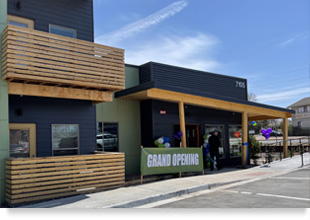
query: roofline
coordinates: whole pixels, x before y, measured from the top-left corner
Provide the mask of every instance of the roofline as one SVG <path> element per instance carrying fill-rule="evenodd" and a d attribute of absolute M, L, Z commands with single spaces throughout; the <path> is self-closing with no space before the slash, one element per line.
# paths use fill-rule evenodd
<path fill-rule="evenodd" d="M 158 84 L 154 81 L 149 81 L 151 82 L 144 83 L 137 86 L 126 89 L 115 93 L 115 98 L 118 98 L 132 94 L 150 89 L 155 88 L 171 91 L 177 92 L 190 94 L 208 98 L 218 99 L 219 100 L 232 102 L 240 104 L 244 104 L 258 107 L 267 108 L 269 109 L 281 111 L 294 114 L 295 112 L 294 110 L 290 110 L 290 109 L 273 106 L 254 102 L 244 100 L 240 100 L 229 98 L 231 97 L 220 96 L 209 93 L 195 92 L 194 94 L 192 93 L 186 93 L 186 89 L 172 86 L 168 86 L 164 85 L 164 86 Z"/>
<path fill-rule="evenodd" d="M 195 69 L 184 67 L 176 66 L 168 64 L 162 63 L 151 61 L 148 62 L 141 65 L 140 66 L 148 64 L 153 64 L 151 63 L 156 64 L 163 65 L 175 68 L 183 69 L 186 70 L 195 71 L 197 72 L 210 74 L 223 77 L 228 78 L 232 78 L 240 80 L 243 80 L 248 81 L 246 80 L 248 79 L 234 76 L 232 76 L 216 73 L 205 71 Z"/>
<path fill-rule="evenodd" d="M 298 101 L 297 101 L 286 108 L 298 107 L 301 105 L 297 105 L 297 103 L 301 102 L 305 99 L 310 99 L 310 97 L 305 97 L 303 98 Z"/>

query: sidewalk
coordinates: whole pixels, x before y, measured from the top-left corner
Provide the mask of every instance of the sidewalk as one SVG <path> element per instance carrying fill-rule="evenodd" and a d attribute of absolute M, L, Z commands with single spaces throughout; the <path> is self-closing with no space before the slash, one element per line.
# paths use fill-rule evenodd
<path fill-rule="evenodd" d="M 277 161 L 270 164 L 247 169 L 229 168 L 225 168 L 219 171 L 206 171 L 205 175 L 177 178 L 171 179 L 129 187 L 125 187 L 97 193 L 81 195 L 65 198 L 29 205 L 18 207 L 21 208 L 131 208 L 158 201 L 196 192 L 202 190 L 213 189 L 220 186 L 245 183 L 275 176 L 290 172 L 301 168 L 301 156 L 296 156 L 292 158 L 287 158 L 281 161 Z M 307 152 L 304 156 L 304 163 L 305 167 L 309 167 L 310 161 L 310 156 Z"/>

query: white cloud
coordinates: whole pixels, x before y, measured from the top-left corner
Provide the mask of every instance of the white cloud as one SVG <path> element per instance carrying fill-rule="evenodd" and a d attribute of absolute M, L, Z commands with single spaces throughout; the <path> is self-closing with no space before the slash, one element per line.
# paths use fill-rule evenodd
<path fill-rule="evenodd" d="M 309 33 L 307 32 L 303 33 L 296 34 L 292 37 L 290 37 L 290 38 L 279 43 L 278 46 L 283 47 L 289 46 L 291 44 L 298 41 L 307 39 L 308 37 L 309 39 Z"/>
<path fill-rule="evenodd" d="M 220 67 L 220 63 L 216 61 L 213 57 L 214 52 L 216 47 L 220 41 L 215 37 L 211 35 L 199 33 L 193 36 L 176 36 L 172 35 L 170 36 L 160 37 L 155 40 L 147 42 L 140 42 L 140 46 L 134 45 L 137 47 L 130 47 L 126 48 L 125 57 L 126 63 L 131 64 L 140 65 L 147 62 L 151 61 L 163 63 L 195 69 L 200 70 L 211 71 L 211 72 L 216 70 Z"/>
<path fill-rule="evenodd" d="M 286 100 L 290 99 L 296 96 L 302 95 L 304 94 L 308 96 L 310 92 L 310 88 L 307 86 L 305 87 L 294 89 L 285 90 L 274 93 L 269 91 L 268 94 L 258 95 L 257 98 L 258 101 L 261 102 L 271 101 Z"/>
<path fill-rule="evenodd" d="M 109 45 L 114 45 L 119 42 L 136 34 L 153 25 L 155 25 L 176 14 L 181 11 L 187 6 L 187 2 L 183 0 L 181 1 L 175 2 L 168 6 L 146 17 L 135 22 L 129 24 L 119 29 L 109 33 L 103 35 L 96 38 L 95 41 L 97 43 Z"/>

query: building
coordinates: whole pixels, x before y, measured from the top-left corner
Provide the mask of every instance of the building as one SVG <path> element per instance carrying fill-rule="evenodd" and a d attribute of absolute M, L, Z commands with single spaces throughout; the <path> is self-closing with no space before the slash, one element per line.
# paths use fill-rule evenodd
<path fill-rule="evenodd" d="M 203 143 L 202 136 L 216 129 L 220 131 L 222 143 L 221 153 L 223 164 L 241 164 L 245 166 L 248 161 L 248 134 L 248 121 L 282 118 L 284 123 L 284 140 L 287 139 L 287 119 L 294 111 L 247 101 L 247 79 L 238 78 L 151 62 L 138 66 L 124 64 L 124 50 L 108 46 L 93 43 L 93 0 L 9 0 L 0 2 L 1 63 L 0 100 L 0 196 L 2 204 L 6 195 L 16 203 L 51 198 L 67 195 L 97 187 L 102 183 L 108 185 L 111 177 L 120 182 L 124 180 L 123 173 L 126 166 L 126 174 L 139 174 L 141 146 L 148 147 L 155 147 L 154 140 L 162 136 L 168 136 L 173 147 L 200 147 Z M 96 149 L 112 152 L 124 152 L 126 156 L 125 165 L 123 160 L 110 157 L 108 167 L 99 167 L 101 173 L 85 170 L 86 159 L 82 159 L 77 162 L 68 162 L 66 158 L 78 158 L 82 155 L 91 155 Z M 83 183 L 84 177 L 93 180 L 95 185 L 76 187 L 76 182 Z M 76 173 L 73 179 L 58 180 L 68 173 Z M 91 166 L 96 168 L 107 162 L 102 160 L 93 162 Z M 174 134 L 180 130 L 184 134 L 180 140 L 174 138 Z M 19 165 L 21 172 L 12 172 L 14 163 Z M 31 184 L 36 177 L 41 183 Z M 284 156 L 287 156 L 287 146 L 284 146 Z M 66 182 L 75 182 L 73 188 Z M 34 163 L 25 165 L 31 158 Z M 107 176 L 106 169 L 113 169 Z M 43 171 L 46 167 L 51 168 L 48 172 Z M 63 171 L 58 173 L 60 165 Z M 67 171 L 72 167 L 77 170 Z M 50 176 L 42 178 L 45 174 Z"/>
<path fill-rule="evenodd" d="M 126 65 L 125 70 L 126 78 L 125 89 L 115 93 L 115 100 L 111 103 L 97 104 L 97 113 L 98 135 L 105 132 L 104 126 L 107 122 L 107 131 L 112 122 L 119 132 L 115 134 L 118 140 L 114 149 L 126 153 L 126 174 L 139 173 L 140 159 L 140 144 L 144 147 L 156 147 L 154 141 L 159 137 L 164 136 L 169 138 L 172 147 L 199 147 L 203 145 L 203 135 L 208 134 L 215 129 L 220 131 L 222 146 L 220 152 L 223 164 L 245 165 L 248 161 L 247 150 L 247 135 L 243 136 L 242 133 L 247 133 L 248 122 L 272 119 L 282 119 L 284 123 L 284 139 L 287 139 L 287 127 L 288 119 L 294 111 L 282 108 L 266 105 L 248 101 L 247 92 L 247 79 L 233 77 L 184 68 L 154 62 L 150 62 L 140 66 Z M 178 131 L 182 131 L 184 135 L 181 140 L 173 138 Z M 236 132 L 242 134 L 236 138 Z"/>
<path fill-rule="evenodd" d="M 93 16 L 93 0 L 42 0 L 38 1 L 32 0 L 17 1 L 13 0 L 2 0 L 0 5 L 1 23 L 0 29 L 1 35 L 2 54 L 0 102 L 0 164 L 1 202 L 4 202 L 5 182 L 5 158 L 28 157 L 47 157 L 51 156 L 91 154 L 96 150 L 96 109 L 95 104 L 113 100 L 113 92 L 124 89 L 124 50 L 94 43 Z"/>
<path fill-rule="evenodd" d="M 294 110 L 295 112 L 295 114 L 293 114 L 292 121 L 294 127 L 305 128 L 310 128 L 310 97 L 307 97 L 300 100 L 289 106 L 287 107 L 290 109 Z"/>

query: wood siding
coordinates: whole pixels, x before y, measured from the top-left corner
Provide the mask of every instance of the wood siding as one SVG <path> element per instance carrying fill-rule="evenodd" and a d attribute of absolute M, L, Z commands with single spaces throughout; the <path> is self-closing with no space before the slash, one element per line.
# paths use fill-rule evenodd
<path fill-rule="evenodd" d="M 35 24 L 33 29 L 48 32 L 49 32 L 49 24 L 52 24 L 74 29 L 77 31 L 77 39 L 79 39 L 93 42 L 94 38 L 93 33 L 93 0 L 22 0 L 20 9 L 16 9 L 16 0 L 8 0 L 8 14 L 33 19 Z"/>
<path fill-rule="evenodd" d="M 75 86 L 79 88 L 88 88 L 99 90 L 117 91 L 125 88 L 124 55 L 124 50 L 101 45 L 48 33 L 8 25 L 2 35 L 2 79 L 9 81 L 21 81 L 25 82 L 50 84 L 60 86 Z"/>
<path fill-rule="evenodd" d="M 105 154 L 54 157 L 14 159 L 10 158 L 6 158 L 6 201 L 11 205 L 56 198 L 104 190 L 123 186 L 125 182 L 125 164 L 124 159 L 125 157 L 123 153 L 103 153 Z"/>
<path fill-rule="evenodd" d="M 37 156 L 39 157 L 52 156 L 52 151 L 51 124 L 79 124 L 79 138 L 80 154 L 92 154 L 96 149 L 96 114 L 95 105 L 93 105 L 91 101 L 76 100 L 34 97 L 10 95 L 9 98 L 9 123 L 35 123 L 37 128 L 36 136 L 37 138 Z"/>

